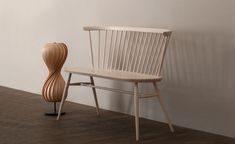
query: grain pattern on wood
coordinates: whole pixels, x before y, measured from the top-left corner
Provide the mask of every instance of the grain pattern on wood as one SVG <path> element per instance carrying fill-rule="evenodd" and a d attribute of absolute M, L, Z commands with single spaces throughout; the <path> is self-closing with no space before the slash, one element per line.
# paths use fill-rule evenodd
<path fill-rule="evenodd" d="M 64 43 L 49 43 L 45 45 L 42 52 L 42 56 L 45 63 L 48 69 L 49 73 L 47 78 L 42 89 L 42 95 L 45 100 L 49 102 L 57 102 L 61 101 L 62 96 L 64 87 L 65 86 L 65 82 L 61 74 L 61 69 L 66 59 L 67 55 L 68 52 L 67 47 Z"/>
<path fill-rule="evenodd" d="M 51 105 L 41 100 L 41 96 L 36 94 L 26 92 L 12 89 L 0 86 L 0 108 L 1 112 L 0 117 L 0 143 L 3 144 L 136 144 L 135 140 L 134 125 L 129 125 L 133 120 L 133 116 L 118 113 L 105 110 L 101 110 L 102 117 L 97 117 L 96 112 L 94 107 L 68 102 L 65 108 L 67 115 L 63 117 L 63 121 L 57 121 L 52 117 L 47 117 L 43 115 L 43 112 L 50 108 Z M 235 139 L 231 138 L 180 127 L 175 126 L 175 133 L 170 133 L 168 128 L 162 123 L 141 118 L 140 119 L 140 125 L 142 128 L 140 131 L 141 144 L 235 144 Z"/>

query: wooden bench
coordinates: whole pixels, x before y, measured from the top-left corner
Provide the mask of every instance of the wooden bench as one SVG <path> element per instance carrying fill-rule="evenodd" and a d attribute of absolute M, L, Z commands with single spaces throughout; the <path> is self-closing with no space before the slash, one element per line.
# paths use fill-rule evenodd
<path fill-rule="evenodd" d="M 134 112 L 135 116 L 136 138 L 137 142 L 139 139 L 139 98 L 144 98 L 157 97 L 165 115 L 171 131 L 174 132 L 174 130 L 164 105 L 157 86 L 157 82 L 160 82 L 162 80 L 161 73 L 162 66 L 166 50 L 171 34 L 171 30 L 150 28 L 126 27 L 108 27 L 90 26 L 88 27 L 84 27 L 84 31 L 88 31 L 89 35 L 91 54 L 92 68 L 81 68 L 77 67 L 73 68 L 66 68 L 65 71 L 69 73 L 68 79 L 65 87 L 62 100 L 60 105 L 59 112 L 57 119 L 59 119 L 62 108 L 64 103 L 67 96 L 69 86 L 84 86 L 91 87 L 93 91 L 94 96 L 96 105 L 97 113 L 99 116 L 99 107 L 97 98 L 96 89 L 109 90 L 115 92 L 119 92 L 127 94 L 134 95 Z M 129 91 L 100 86 L 95 85 L 93 77 L 98 77 L 108 79 L 125 81 L 133 83 L 133 91 Z M 155 89 L 156 93 L 150 94 L 140 93 L 138 90 L 138 83 L 152 83 Z M 70 83 L 71 78 L 72 74 L 86 75 L 90 77 L 90 82 L 84 82 Z"/>

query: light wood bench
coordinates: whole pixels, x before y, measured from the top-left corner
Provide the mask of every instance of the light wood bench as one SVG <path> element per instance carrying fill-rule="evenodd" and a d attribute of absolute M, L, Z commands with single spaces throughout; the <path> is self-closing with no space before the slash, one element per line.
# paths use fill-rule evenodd
<path fill-rule="evenodd" d="M 62 108 L 64 103 L 67 96 L 69 86 L 84 86 L 91 87 L 93 91 L 94 96 L 96 105 L 97 113 L 99 116 L 99 107 L 97 98 L 96 89 L 109 90 L 115 92 L 119 92 L 127 94 L 134 95 L 134 112 L 135 116 L 136 138 L 137 142 L 139 139 L 139 98 L 144 98 L 157 97 L 165 115 L 171 131 L 174 132 L 174 130 L 169 117 L 165 108 L 157 86 L 157 82 L 160 82 L 162 78 L 161 75 L 161 71 L 165 53 L 171 34 L 171 30 L 150 28 L 126 27 L 108 27 L 90 26 L 88 27 L 84 27 L 84 31 L 88 31 L 89 35 L 91 54 L 92 68 L 66 68 L 65 71 L 69 73 L 68 79 L 65 87 L 62 100 L 60 106 L 59 113 L 57 119 L 59 119 Z M 133 91 L 129 91 L 111 88 L 100 86 L 95 85 L 93 77 L 98 77 L 108 79 L 125 81 L 133 83 Z M 138 90 L 138 83 L 152 83 L 155 89 L 156 93 L 150 94 L 140 93 Z M 72 74 L 86 75 L 90 77 L 90 82 L 84 82 L 70 83 L 71 78 Z"/>

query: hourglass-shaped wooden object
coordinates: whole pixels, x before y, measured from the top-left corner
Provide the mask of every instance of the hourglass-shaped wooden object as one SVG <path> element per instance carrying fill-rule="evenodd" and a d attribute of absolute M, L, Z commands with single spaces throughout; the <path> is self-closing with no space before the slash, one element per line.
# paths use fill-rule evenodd
<path fill-rule="evenodd" d="M 49 74 L 46 80 L 42 89 L 42 95 L 45 101 L 54 103 L 54 112 L 52 113 L 45 113 L 46 115 L 50 115 L 57 116 L 56 107 L 56 102 L 60 102 L 62 98 L 65 82 L 61 74 L 61 70 L 65 61 L 67 57 L 68 49 L 67 51 L 67 46 L 63 43 L 47 43 L 44 47 L 42 52 L 42 56 L 44 61 L 47 66 L 49 73 Z"/>

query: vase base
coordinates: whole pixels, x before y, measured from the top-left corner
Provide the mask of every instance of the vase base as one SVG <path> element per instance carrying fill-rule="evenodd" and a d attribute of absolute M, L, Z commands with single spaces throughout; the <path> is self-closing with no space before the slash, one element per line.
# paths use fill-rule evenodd
<path fill-rule="evenodd" d="M 54 103 L 54 111 L 52 112 L 48 112 L 44 114 L 47 116 L 58 116 L 58 113 L 56 107 L 56 102 L 52 102 Z M 61 116 L 66 114 L 64 113 L 66 112 L 61 112 L 60 116 L 61 114 Z"/>
<path fill-rule="evenodd" d="M 47 116 L 58 116 L 58 114 L 59 113 L 55 112 L 48 113 L 50 112 L 44 114 Z M 61 112 L 60 116 L 61 114 L 61 116 L 67 114 L 65 112 Z"/>

